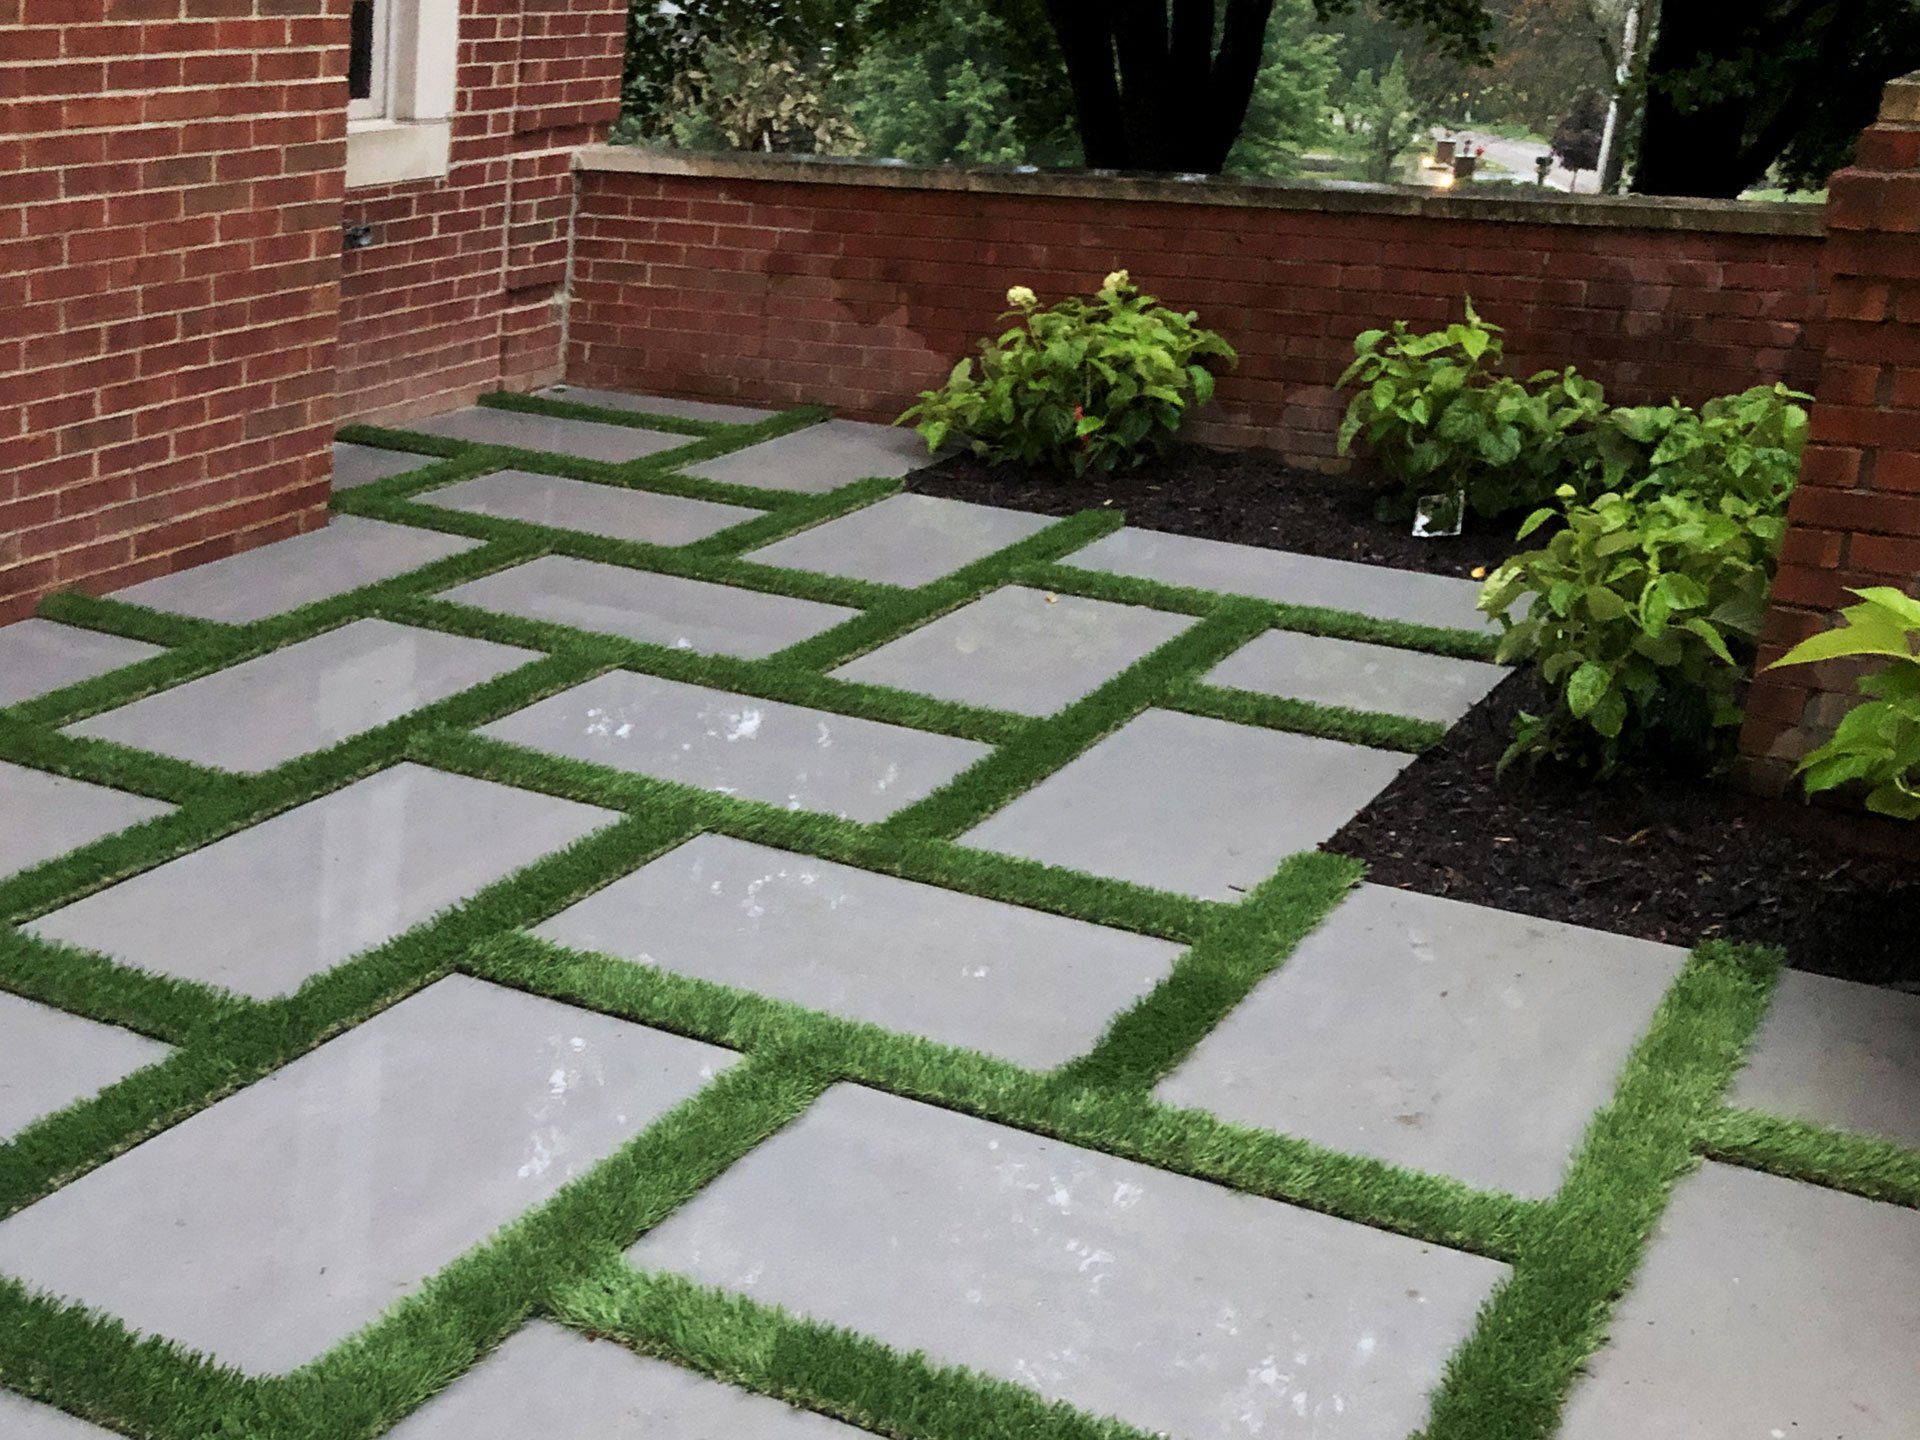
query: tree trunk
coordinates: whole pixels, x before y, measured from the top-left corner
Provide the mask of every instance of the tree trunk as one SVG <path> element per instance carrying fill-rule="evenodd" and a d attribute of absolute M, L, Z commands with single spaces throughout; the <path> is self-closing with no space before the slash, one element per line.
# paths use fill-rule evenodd
<path fill-rule="evenodd" d="M 1665 0 L 1649 57 L 1647 92 L 1632 190 L 1639 194 L 1733 198 L 1755 178 L 1743 172 L 1742 155 L 1747 102 L 1737 96 L 1701 104 L 1671 89 L 1674 78 L 1726 57 L 1719 52 L 1725 43 L 1738 43 L 1737 32 L 1718 11 L 1718 0 Z"/>
<path fill-rule="evenodd" d="M 1129 0 L 1046 0 L 1046 12 L 1059 44 L 1071 84 L 1085 163 L 1092 168 L 1218 174 L 1238 137 L 1252 97 L 1274 0 L 1227 0 L 1223 23 L 1213 0 Z"/>

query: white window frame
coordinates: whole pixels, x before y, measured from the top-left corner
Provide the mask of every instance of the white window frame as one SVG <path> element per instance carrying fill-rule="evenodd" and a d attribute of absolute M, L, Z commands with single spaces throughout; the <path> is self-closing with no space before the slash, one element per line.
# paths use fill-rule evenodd
<path fill-rule="evenodd" d="M 392 0 L 372 0 L 373 15 L 371 43 L 369 97 L 349 99 L 348 118 L 351 122 L 389 119 L 390 74 L 393 48 L 393 17 L 397 7 Z"/>
<path fill-rule="evenodd" d="M 376 0 L 374 64 L 370 98 L 348 104 L 346 184 L 349 188 L 446 177 L 450 164 L 451 118 L 455 110 L 460 0 Z"/>

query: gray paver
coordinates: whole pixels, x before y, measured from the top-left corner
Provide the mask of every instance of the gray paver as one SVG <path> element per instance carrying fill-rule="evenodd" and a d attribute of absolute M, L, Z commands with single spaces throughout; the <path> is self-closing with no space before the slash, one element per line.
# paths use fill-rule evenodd
<path fill-rule="evenodd" d="M 464 481 L 414 497 L 421 503 L 461 512 L 522 521 L 638 542 L 674 546 L 692 543 L 738 523 L 756 518 L 761 512 L 747 508 L 617 486 L 508 469 Z"/>
<path fill-rule="evenodd" d="M 1156 1095 L 1171 1104 L 1209 1109 L 1228 1121 L 1263 1127 L 1412 1168 L 1447 1174 L 1480 1188 L 1544 1198 L 1555 1190 L 1592 1114 L 1610 1099 L 1621 1068 L 1686 959 L 1685 950 L 1387 887 L 1362 885 L 1161 1084 Z"/>
<path fill-rule="evenodd" d="M 1409 755 L 1161 710 L 1147 711 L 961 837 L 964 844 L 1211 899 L 1234 900 L 1267 877 L 1284 857 L 1327 840 L 1412 760 Z"/>
<path fill-rule="evenodd" d="M 1457 721 L 1509 673 L 1501 666 L 1337 638 L 1276 630 L 1266 632 L 1222 661 L 1204 677 L 1207 683 L 1328 705 L 1399 715 L 1446 724 Z"/>
<path fill-rule="evenodd" d="M 949 1044 L 976 1048 L 1034 1068 L 1050 1068 L 1092 1047 L 1112 1016 L 1159 983 L 1180 951 L 1174 944 L 708 833 L 695 838 L 541 925 L 535 933 L 574 948 L 604 952 Z"/>
<path fill-rule="evenodd" d="M 280 1372 L 307 1362 L 374 1318 L 442 1267 L 614 1151 L 734 1058 L 714 1047 L 460 976 L 439 982 L 0 1223 L 0 1270 L 44 1291 L 101 1309 L 139 1329 L 165 1336 L 250 1372 Z"/>
<path fill-rule="evenodd" d="M 1750 1049 L 1748 1064 L 1733 1086 L 1731 1104 L 1831 1126 L 1876 1134 L 1920 1148 L 1920 996 L 1797 971 L 1785 971 L 1780 977 L 1769 1014 Z"/>
<path fill-rule="evenodd" d="M 722 1176 L 628 1252 L 641 1268 L 671 1271 L 875 1337 L 904 1352 L 923 1348 L 934 1362 L 967 1365 L 1146 1430 L 1197 1440 L 1231 1437 L 1403 1437 L 1426 1417 L 1426 1394 L 1505 1266 L 899 1098 L 841 1085 Z"/>
<path fill-rule="evenodd" d="M 0 628 L 0 707 L 11 706 L 163 653 L 162 648 L 118 636 L 78 628 L 39 618 L 28 618 Z"/>
<path fill-rule="evenodd" d="M 746 558 L 766 564 L 902 586 L 920 586 L 1031 535 L 1053 523 L 1048 517 L 929 496 L 897 495 L 749 553 Z"/>
<path fill-rule="evenodd" d="M 115 1440 L 113 1434 L 67 1413 L 0 1390 L 0 1433 L 8 1440 Z"/>
<path fill-rule="evenodd" d="M 629 672 L 611 672 L 482 727 L 480 733 L 545 751 L 796 809 L 819 810 L 862 821 L 878 820 L 927 795 L 987 753 L 989 747 L 970 741 Z"/>
<path fill-rule="evenodd" d="M 734 424 L 749 424 L 770 418 L 776 411 L 728 403 L 687 399 L 571 385 L 556 385 L 541 393 L 545 396 L 558 401 L 637 413 L 659 415 L 689 420 Z"/>
<path fill-rule="evenodd" d="M 372 619 L 362 619 L 66 727 L 66 733 L 108 739 L 197 763 L 239 771 L 259 771 L 351 737 L 539 658 L 534 651 Z"/>
<path fill-rule="evenodd" d="M 599 808 L 403 763 L 287 811 L 41 917 L 23 927 L 36 934 L 99 951 L 151 971 L 213 984 L 263 999 L 291 991 L 304 980 L 402 932 L 518 869 L 619 817 Z"/>
<path fill-rule="evenodd" d="M 1914 1336 L 1920 1333 L 1920 1212 L 1710 1162 L 1680 1184 L 1634 1284 L 1613 1313 L 1610 1339 L 1571 1394 L 1559 1440 L 1618 1440 L 1632 1435 L 1674 1440 L 1786 1437 L 1816 1440 L 1908 1440 L 1920 1411 L 1920 1365 L 1914 1364 Z"/>
<path fill-rule="evenodd" d="M 34 1121 L 93 1094 L 138 1069 L 164 1058 L 169 1048 L 149 1038 L 58 1010 L 0 991 L 0 1144 Z"/>
<path fill-rule="evenodd" d="M 1033 715 L 1047 715 L 1084 695 L 1195 623 L 1192 617 L 1071 596 L 1050 596 L 1041 591 L 1015 586 L 996 591 L 834 671 L 841 678 L 896 687 L 947 699 Z"/>
<path fill-rule="evenodd" d="M 335 441 L 332 448 L 333 463 L 332 489 L 338 491 L 361 487 L 375 481 L 422 468 L 437 462 L 437 457 L 346 442 Z"/>
<path fill-rule="evenodd" d="M 478 541 L 356 516 L 338 516 L 324 528 L 116 591 L 114 598 L 181 615 L 228 623 L 248 623 L 405 573 L 477 547 Z"/>
<path fill-rule="evenodd" d="M 1492 629 L 1496 623 L 1475 608 L 1481 585 L 1474 581 L 1127 527 L 1067 557 L 1072 566 L 1283 602 L 1352 611 L 1380 618 L 1471 630 Z"/>
<path fill-rule="evenodd" d="M 637 1354 L 611 1341 L 595 1341 L 550 1323 L 534 1322 L 507 1340 L 498 1351 L 393 1430 L 386 1440 L 677 1440 L 857 1440 L 866 1433 L 765 1396 L 742 1390 L 658 1359 Z"/>
<path fill-rule="evenodd" d="M 165 814 L 174 808 L 164 802 L 0 761 L 0 878 L 51 859 L 134 824 Z"/>
<path fill-rule="evenodd" d="M 448 590 L 444 598 L 491 610 L 677 648 L 759 659 L 835 626 L 859 613 L 846 607 L 560 556 L 546 556 Z"/>
<path fill-rule="evenodd" d="M 893 478 L 930 463 L 924 442 L 913 431 L 857 421 L 829 420 L 687 467 L 686 474 L 733 484 L 804 493 L 822 493 L 867 477 Z"/>
<path fill-rule="evenodd" d="M 407 425 L 412 430 L 472 443 L 567 455 L 609 463 L 624 463 L 690 443 L 687 436 L 612 423 L 577 420 L 486 407 L 474 406 Z"/>

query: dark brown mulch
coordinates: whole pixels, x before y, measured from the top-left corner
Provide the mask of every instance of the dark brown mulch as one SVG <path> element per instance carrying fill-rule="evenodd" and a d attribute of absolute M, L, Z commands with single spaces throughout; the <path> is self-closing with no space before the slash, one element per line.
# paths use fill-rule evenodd
<path fill-rule="evenodd" d="M 1017 465 L 990 465 L 971 455 L 954 456 L 908 477 L 908 488 L 920 493 L 1052 515 L 1108 506 L 1124 510 L 1130 524 L 1145 528 L 1431 573 L 1466 576 L 1476 568 L 1496 566 L 1515 550 L 1508 526 L 1484 526 L 1455 538 L 1417 539 L 1406 525 L 1381 523 L 1373 514 L 1375 487 L 1351 478 L 1326 476 L 1288 467 L 1275 456 L 1180 445 L 1163 457 L 1126 472 L 1084 478 Z"/>
<path fill-rule="evenodd" d="M 1519 708 L 1541 708 L 1535 680 L 1519 674 L 1503 684 L 1437 747 L 1419 758 L 1330 842 L 1328 848 L 1365 860 L 1375 882 L 1685 946 L 1716 937 L 1783 944 L 1793 967 L 1860 981 L 1920 989 L 1920 950 L 1912 926 L 1920 908 L 1920 834 L 1895 822 L 1808 805 L 1798 798 L 1767 800 L 1687 772 L 1621 774 L 1602 784 L 1564 771 L 1518 765 L 1497 783 L 1492 774 Z"/>
<path fill-rule="evenodd" d="M 1509 679 L 1333 838 L 1328 848 L 1365 860 L 1376 882 L 1688 947 L 1713 937 L 1781 944 L 1797 969 L 1920 990 L 1920 946 L 1909 929 L 1920 910 L 1920 827 L 1748 794 L 1692 771 L 1619 774 L 1602 783 L 1569 771 L 1518 766 L 1497 782 L 1493 774 L 1520 708 L 1544 708 L 1531 675 Z M 1140 527 L 1458 576 L 1496 565 L 1515 549 L 1504 528 L 1486 527 L 1454 539 L 1421 540 L 1374 517 L 1372 486 L 1286 467 L 1276 457 L 1184 446 L 1131 472 L 1080 479 L 958 456 L 909 477 L 910 490 L 1058 516 L 1110 504 Z"/>

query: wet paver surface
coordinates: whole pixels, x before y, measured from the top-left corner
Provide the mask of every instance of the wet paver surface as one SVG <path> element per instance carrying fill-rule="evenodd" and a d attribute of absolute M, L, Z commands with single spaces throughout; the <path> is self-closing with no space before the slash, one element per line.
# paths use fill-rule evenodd
<path fill-rule="evenodd" d="M 474 408 L 420 424 L 434 455 L 341 444 L 331 527 L 0 629 L 0 1436 L 831 1439 L 968 1433 L 1407 1440 L 1439 1415 L 1462 1436 L 1488 1336 L 1555 1364 L 1595 1339 L 1585 1310 L 1502 1331 L 1580 1228 L 1533 1225 L 1558 1198 L 1602 1224 L 1595 1119 L 1692 1089 L 1673 1081 L 1712 951 L 1683 950 L 1368 884 L 1315 850 L 1412 760 L 1361 740 L 1377 716 L 1454 723 L 1497 680 L 1469 582 L 1080 522 L 1043 569 L 1017 546 L 1055 522 L 978 505 L 845 487 L 925 462 L 918 436 L 862 423 L 561 386 L 546 399 L 610 413 Z M 1920 998 L 1788 972 L 1701 1125 L 1639 1267 L 1565 1391 L 1563 1438 L 1904 1440 L 1920 1412 Z M 1787 1179 L 1787 1141 L 1859 1162 Z"/>

